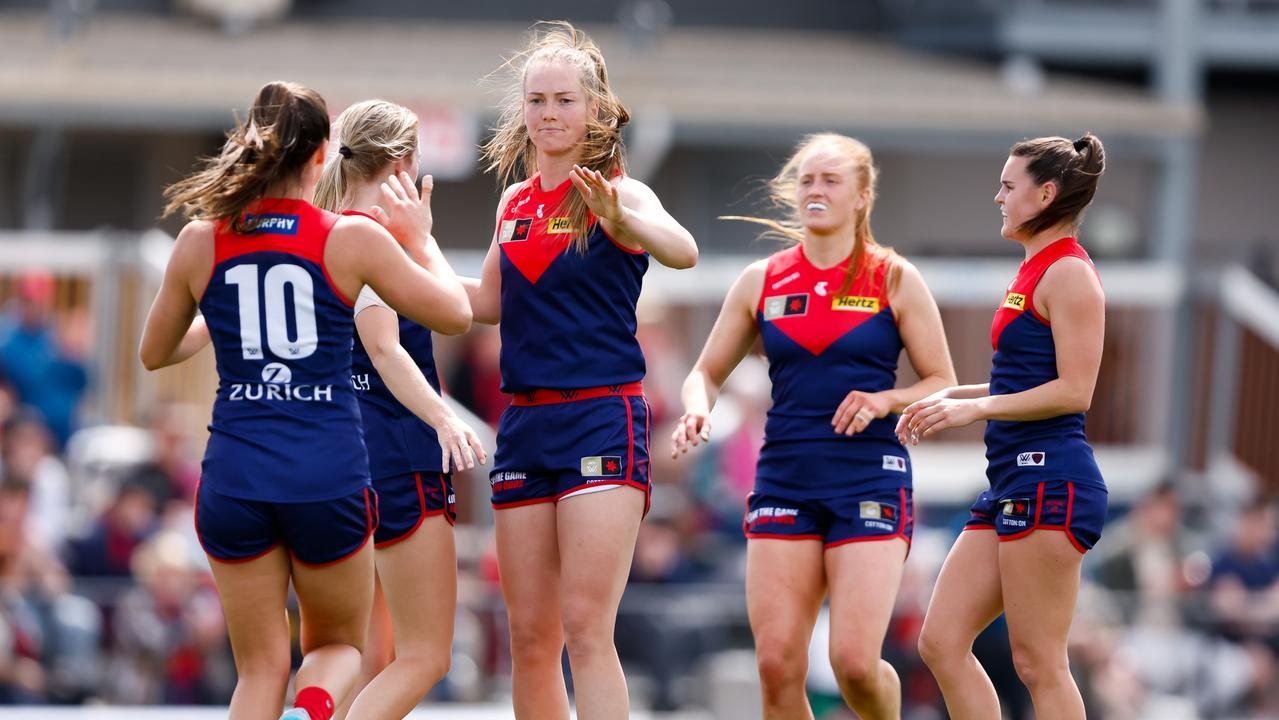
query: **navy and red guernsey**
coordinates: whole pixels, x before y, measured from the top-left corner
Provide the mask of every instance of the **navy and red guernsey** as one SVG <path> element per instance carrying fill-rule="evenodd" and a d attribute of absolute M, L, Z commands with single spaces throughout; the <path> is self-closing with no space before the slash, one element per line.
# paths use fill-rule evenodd
<path fill-rule="evenodd" d="M 637 327 L 635 310 L 648 262 L 648 253 L 627 249 L 613 241 L 597 222 L 591 229 L 585 254 L 569 246 L 577 230 L 560 206 L 572 188 L 571 179 L 548 191 L 541 190 L 539 174 L 526 182 L 510 199 L 497 227 L 501 277 L 501 356 L 502 390 L 513 394 L 545 388 L 564 389 L 599 387 L 637 382 L 645 376 L 645 361 L 635 335 Z"/>
<path fill-rule="evenodd" d="M 767 415 L 764 446 L 757 475 L 757 490 L 770 491 L 781 485 L 811 497 L 827 497 L 857 489 L 910 487 L 909 455 L 894 434 L 896 415 L 874 420 L 864 430 L 850 437 L 836 434 L 831 422 L 841 402 L 853 389 L 871 393 L 892 389 L 896 383 L 896 369 L 903 345 L 885 287 L 890 263 L 881 248 L 868 248 L 868 259 L 881 258 L 844 289 L 850 258 L 829 269 L 816 268 L 806 257 L 800 244 L 770 257 L 757 310 L 757 320 L 769 364 L 773 403 Z M 815 481 L 812 473 L 798 471 L 799 457 L 825 457 L 845 470 L 819 474 L 829 480 Z"/>
<path fill-rule="evenodd" d="M 1067 257 L 1079 258 L 1092 265 L 1090 257 L 1074 238 L 1064 238 L 1054 242 L 1023 263 L 1015 279 L 1010 283 L 992 324 L 991 340 L 994 352 L 989 390 L 992 396 L 1026 391 L 1057 379 L 1057 352 L 1049 322 L 1038 314 L 1033 303 L 1035 288 L 1047 270 L 1056 262 Z M 988 463 L 987 474 L 993 492 L 1000 496 L 1026 489 L 1044 481 L 1070 481 L 1104 488 L 1104 482 L 1085 437 L 1085 417 L 1082 412 L 1034 421 L 989 421 L 985 433 Z"/>
<path fill-rule="evenodd" d="M 326 240 L 339 216 L 294 199 L 263 199 L 246 210 L 246 224 L 255 229 L 243 234 L 231 232 L 225 222 L 215 232 L 215 259 L 211 278 L 199 304 L 209 328 L 216 355 L 219 383 L 203 468 L 202 485 L 220 494 L 241 499 L 293 503 L 322 501 L 347 496 L 369 485 L 368 459 L 359 431 L 360 415 L 350 377 L 353 324 L 352 303 L 333 286 L 323 263 Z"/>
<path fill-rule="evenodd" d="M 441 450 L 436 431 L 409 410 L 395 398 L 375 368 L 357 331 L 353 337 L 351 381 L 360 403 L 364 439 L 368 452 L 371 475 L 375 479 L 412 472 L 442 472 Z M 434 390 L 439 394 L 441 387 L 433 355 L 433 341 L 430 329 L 398 314 L 399 342 Z M 374 301 L 368 304 L 385 305 L 369 287 L 361 293 L 368 293 Z M 342 214 L 370 217 L 362 213 L 349 211 Z M 362 308 L 357 297 L 357 314 Z"/>

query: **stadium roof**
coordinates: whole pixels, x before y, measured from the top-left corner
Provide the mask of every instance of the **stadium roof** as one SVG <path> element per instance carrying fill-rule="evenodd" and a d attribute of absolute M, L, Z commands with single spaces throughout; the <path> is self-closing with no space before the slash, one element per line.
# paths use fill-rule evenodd
<path fill-rule="evenodd" d="M 500 87 L 478 82 L 523 39 L 524 26 L 430 22 L 292 21 L 233 36 L 188 18 L 98 14 L 69 39 L 55 39 L 47 14 L 7 13 L 0 22 L 0 123 L 15 125 L 54 123 L 76 127 L 223 128 L 232 109 L 245 107 L 254 88 L 271 79 L 291 79 L 310 85 L 326 96 L 335 111 L 350 101 L 381 96 L 417 108 L 446 108 L 490 118 Z M 1049 75 L 1040 82 L 1032 75 L 1020 93 L 995 65 L 930 55 L 844 34 L 789 31 L 673 29 L 643 50 L 614 28 L 589 28 L 604 49 L 616 90 L 636 115 L 666 118 L 676 137 L 699 142 L 766 142 L 777 129 L 899 133 L 909 136 L 1093 131 L 1141 139 L 1197 134 L 1203 121 L 1199 107 L 1162 104 L 1144 90 L 1125 85 Z"/>

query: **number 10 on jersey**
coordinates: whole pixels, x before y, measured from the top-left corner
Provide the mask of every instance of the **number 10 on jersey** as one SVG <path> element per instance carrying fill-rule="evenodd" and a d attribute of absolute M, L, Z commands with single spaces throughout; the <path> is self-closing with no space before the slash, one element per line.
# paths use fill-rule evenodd
<path fill-rule="evenodd" d="M 273 265 L 265 272 L 259 293 L 259 266 L 255 264 L 243 264 L 228 269 L 225 274 L 225 283 L 237 286 L 242 354 L 245 360 L 264 360 L 262 344 L 263 336 L 260 308 L 265 307 L 265 338 L 270 352 L 280 359 L 299 359 L 311 356 L 317 349 L 318 339 L 315 315 L 312 277 L 303 267 L 290 264 Z M 286 287 L 293 307 L 293 315 L 296 337 L 290 337 L 286 304 Z"/>

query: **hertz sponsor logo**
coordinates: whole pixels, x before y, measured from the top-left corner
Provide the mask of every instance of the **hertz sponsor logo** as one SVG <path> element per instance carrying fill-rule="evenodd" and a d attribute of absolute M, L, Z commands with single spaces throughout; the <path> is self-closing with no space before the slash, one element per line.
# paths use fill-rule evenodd
<path fill-rule="evenodd" d="M 880 309 L 880 303 L 879 299 L 874 297 L 852 296 L 837 296 L 832 299 L 832 309 L 840 311 L 850 311 L 872 313 L 878 313 Z"/>
<path fill-rule="evenodd" d="M 569 217 L 553 217 L 546 220 L 546 234 L 568 234 L 576 232 Z"/>
<path fill-rule="evenodd" d="M 1024 311 L 1026 298 L 1024 294 L 1009 292 L 1006 297 L 1002 307 L 1013 309 L 1013 310 Z"/>

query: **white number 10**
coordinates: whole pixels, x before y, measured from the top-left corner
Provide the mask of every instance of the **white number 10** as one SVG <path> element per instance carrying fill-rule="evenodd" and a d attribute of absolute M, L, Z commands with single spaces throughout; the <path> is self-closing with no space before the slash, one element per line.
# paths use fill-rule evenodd
<path fill-rule="evenodd" d="M 271 266 L 263 277 L 267 344 L 273 354 L 282 359 L 301 359 L 314 354 L 318 343 L 311 275 L 302 267 L 289 264 Z M 237 265 L 225 272 L 225 282 L 238 287 L 240 328 L 243 358 L 252 360 L 263 359 L 262 332 L 259 316 L 258 264 Z M 290 340 L 286 321 L 285 286 L 291 287 L 297 337 Z"/>

